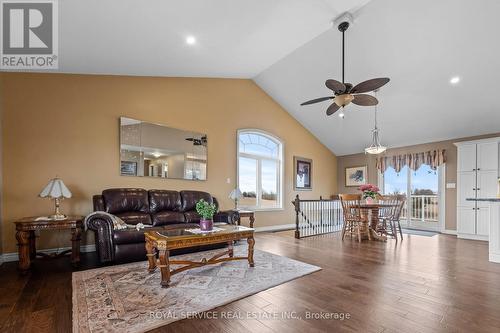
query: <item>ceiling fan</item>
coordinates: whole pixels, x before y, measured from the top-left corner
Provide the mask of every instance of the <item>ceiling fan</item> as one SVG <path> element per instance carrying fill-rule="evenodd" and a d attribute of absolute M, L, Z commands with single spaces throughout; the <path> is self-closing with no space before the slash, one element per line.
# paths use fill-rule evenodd
<path fill-rule="evenodd" d="M 377 98 L 371 95 L 365 93 L 377 90 L 389 82 L 390 78 L 375 78 L 360 83 L 354 86 L 350 83 L 345 83 L 345 32 L 349 26 L 349 22 L 345 21 L 338 25 L 338 30 L 342 32 L 342 82 L 331 79 L 326 80 L 325 85 L 334 92 L 334 96 L 322 97 L 307 101 L 301 104 L 301 106 L 313 104 L 329 100 L 333 100 L 333 102 L 328 108 L 326 112 L 328 116 L 332 115 L 342 107 L 343 108 L 352 102 L 354 104 L 361 106 L 373 106 L 378 104 Z M 339 116 L 343 117 L 343 111 Z"/>
<path fill-rule="evenodd" d="M 199 139 L 198 138 L 190 137 L 185 139 L 186 141 L 190 141 L 192 142 L 194 146 L 207 146 L 207 135 L 203 136 Z"/>

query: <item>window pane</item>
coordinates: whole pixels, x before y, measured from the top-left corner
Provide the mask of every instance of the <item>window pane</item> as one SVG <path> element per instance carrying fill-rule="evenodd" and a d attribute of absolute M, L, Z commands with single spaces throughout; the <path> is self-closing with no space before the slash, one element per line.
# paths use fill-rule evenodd
<path fill-rule="evenodd" d="M 257 205 L 256 195 L 257 191 L 257 160 L 243 157 L 239 157 L 239 188 L 244 196 L 239 201 L 239 206 L 248 206 L 248 207 Z"/>
<path fill-rule="evenodd" d="M 395 170 L 391 167 L 387 169 L 384 173 L 384 194 L 402 194 L 406 195 L 407 189 L 407 183 L 408 167 L 406 166 L 401 169 L 399 174 L 395 172 Z"/>
<path fill-rule="evenodd" d="M 261 207 L 265 208 L 274 207 L 278 207 L 278 172 L 277 170 L 278 164 L 276 161 L 268 160 L 262 160 L 261 169 L 262 195 L 261 193 Z"/>
<path fill-rule="evenodd" d="M 254 154 L 269 157 L 278 158 L 279 150 L 279 144 L 264 135 L 256 133 L 241 133 L 239 139 L 239 151 L 249 154 Z"/>
<path fill-rule="evenodd" d="M 437 172 L 431 169 L 429 165 L 423 164 L 416 172 L 412 172 L 411 179 L 411 189 L 413 195 L 437 195 L 438 189 L 438 177 Z"/>

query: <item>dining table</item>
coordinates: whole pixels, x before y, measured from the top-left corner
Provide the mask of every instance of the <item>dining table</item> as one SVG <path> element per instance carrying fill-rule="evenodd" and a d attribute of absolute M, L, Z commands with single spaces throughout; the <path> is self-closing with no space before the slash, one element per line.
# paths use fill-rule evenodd
<path fill-rule="evenodd" d="M 387 241 L 387 236 L 378 231 L 379 219 L 379 215 L 380 209 L 387 208 L 391 208 L 396 206 L 397 204 L 392 203 L 374 202 L 368 202 L 364 203 L 360 203 L 358 207 L 360 208 L 363 223 L 368 224 L 364 227 L 367 228 L 369 233 L 368 239 L 372 239 L 378 241 Z"/>

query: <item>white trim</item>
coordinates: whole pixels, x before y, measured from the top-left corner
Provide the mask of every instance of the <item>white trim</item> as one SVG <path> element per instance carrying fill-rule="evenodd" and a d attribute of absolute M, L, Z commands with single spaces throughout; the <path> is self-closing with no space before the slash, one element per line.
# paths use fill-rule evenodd
<path fill-rule="evenodd" d="M 18 253 L 19 252 L 13 252 L 11 253 L 5 253 L 1 256 L 3 262 L 8 262 L 17 261 L 19 260 Z M 48 254 L 59 253 L 63 251 L 70 250 L 71 250 L 71 247 L 65 247 L 61 248 L 57 248 L 45 249 L 37 252 L 42 252 Z M 96 251 L 95 244 L 90 244 L 88 245 L 82 245 L 80 248 L 80 252 L 85 253 L 91 252 L 95 252 Z"/>
<path fill-rule="evenodd" d="M 255 228 L 255 232 L 270 232 L 277 231 L 292 230 L 296 228 L 295 224 L 286 224 L 284 225 L 279 225 L 269 226 L 259 227 Z"/>
<path fill-rule="evenodd" d="M 454 145 L 458 147 L 464 145 L 472 144 L 485 143 L 496 142 L 500 142 L 500 137 L 493 137 L 491 138 L 480 139 L 476 140 L 464 141 L 455 142 Z"/>
<path fill-rule="evenodd" d="M 441 231 L 442 234 L 455 235 L 455 236 L 457 235 L 457 231 L 456 230 L 446 229 Z"/>
<path fill-rule="evenodd" d="M 438 167 L 438 224 L 438 228 L 440 232 L 444 231 L 446 228 L 446 162 Z"/>

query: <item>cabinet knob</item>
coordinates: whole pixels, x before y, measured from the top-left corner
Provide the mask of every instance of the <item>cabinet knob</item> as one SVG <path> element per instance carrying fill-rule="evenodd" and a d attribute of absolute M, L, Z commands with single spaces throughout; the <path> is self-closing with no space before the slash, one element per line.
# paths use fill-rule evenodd
<path fill-rule="evenodd" d="M 478 192 L 480 189 L 481 188 L 477 188 Z"/>
<path fill-rule="evenodd" d="M 478 168 L 477 167 L 477 171 L 480 171 L 482 169 Z"/>
<path fill-rule="evenodd" d="M 476 169 L 472 169 L 472 171 L 476 171 Z"/>

